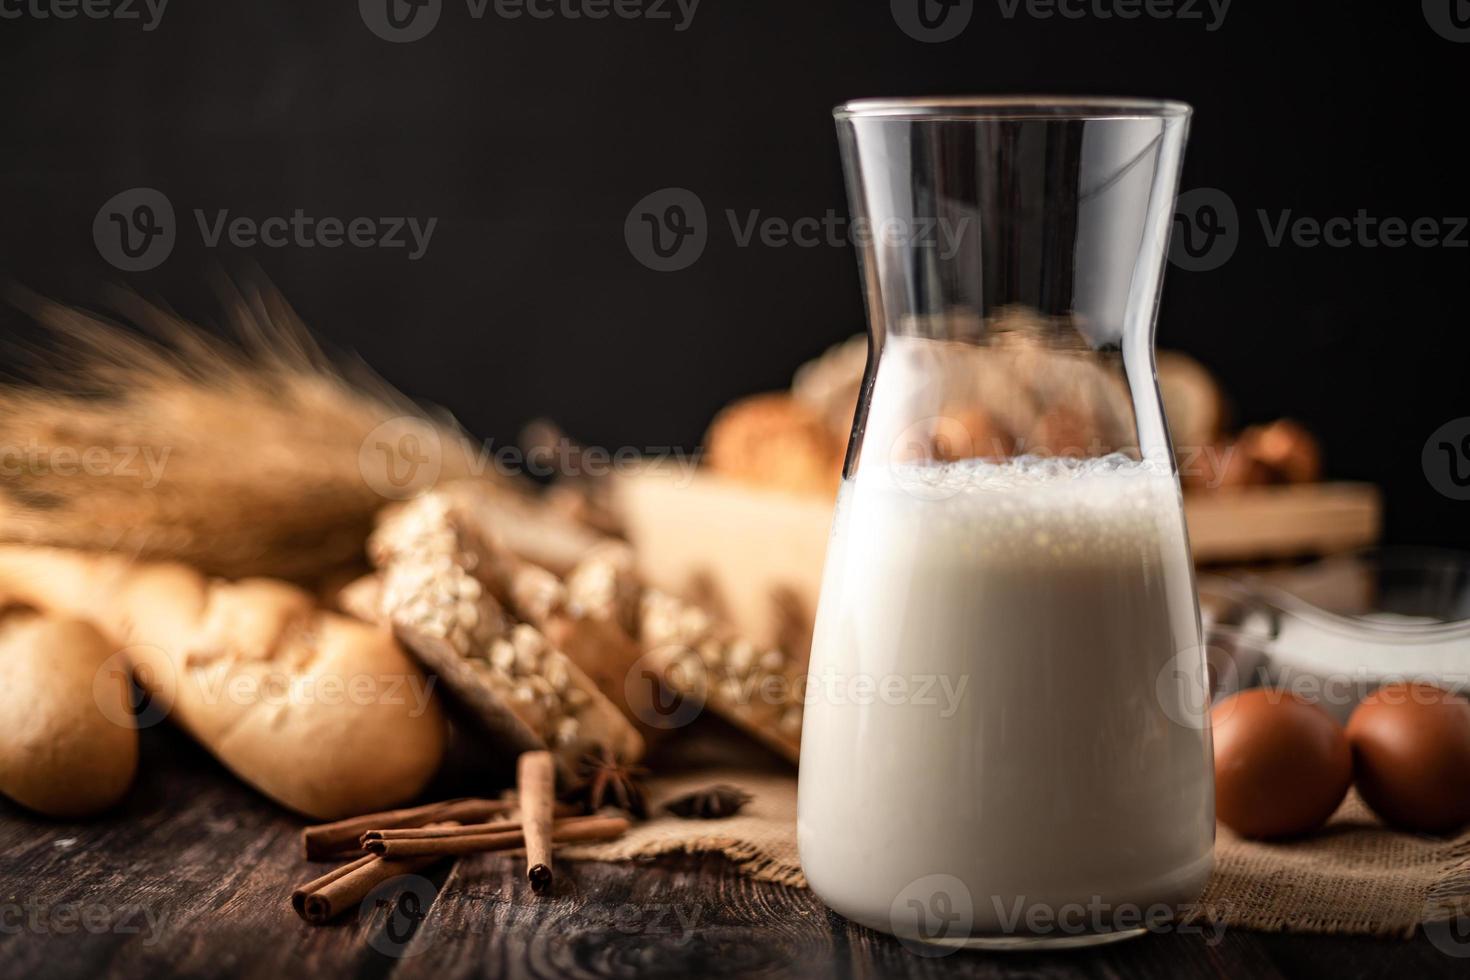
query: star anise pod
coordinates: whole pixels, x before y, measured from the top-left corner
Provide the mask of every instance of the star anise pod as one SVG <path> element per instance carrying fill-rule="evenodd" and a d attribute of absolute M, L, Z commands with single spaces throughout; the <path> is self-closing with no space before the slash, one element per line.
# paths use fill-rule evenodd
<path fill-rule="evenodd" d="M 605 746 L 599 746 L 597 750 L 583 757 L 577 769 L 582 780 L 568 795 L 569 800 L 582 803 L 591 813 L 605 806 L 618 807 L 641 820 L 648 816 L 646 797 L 640 779 L 648 774 L 647 770 L 620 759 L 613 751 Z"/>
<path fill-rule="evenodd" d="M 717 819 L 734 815 L 753 798 L 750 794 L 736 787 L 726 784 L 716 784 L 678 797 L 664 804 L 667 810 L 681 817 L 689 819 Z"/>

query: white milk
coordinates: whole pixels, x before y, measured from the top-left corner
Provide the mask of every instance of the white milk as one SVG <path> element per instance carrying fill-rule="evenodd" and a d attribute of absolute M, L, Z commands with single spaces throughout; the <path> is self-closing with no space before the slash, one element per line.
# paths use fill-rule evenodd
<path fill-rule="evenodd" d="M 1214 829 L 1211 757 L 1196 604 L 1177 486 L 1167 471 L 1117 456 L 1085 461 L 1027 459 L 899 468 L 869 466 L 840 490 L 812 650 L 800 769 L 799 844 L 803 869 L 816 893 L 839 914 L 883 931 L 910 932 L 922 905 L 958 921 L 971 935 L 1066 934 L 1071 930 L 1136 926 L 1138 910 L 1196 899 L 1210 872 Z M 933 901 L 931 875 L 954 876 L 960 894 Z M 1083 926 L 1045 924 L 1049 914 Z"/>

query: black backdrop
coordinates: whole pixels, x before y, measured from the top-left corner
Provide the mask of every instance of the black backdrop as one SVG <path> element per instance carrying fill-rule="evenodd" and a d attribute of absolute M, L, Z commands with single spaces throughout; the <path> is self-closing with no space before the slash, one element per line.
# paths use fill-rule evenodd
<path fill-rule="evenodd" d="M 197 318 L 212 313 L 208 269 L 258 266 L 332 345 L 355 351 L 410 395 L 447 405 L 478 435 L 509 439 L 528 418 L 552 415 L 578 438 L 608 446 L 696 445 L 711 413 L 736 394 L 784 386 L 795 364 L 862 327 L 855 265 L 848 247 L 739 246 L 724 215 L 794 218 L 846 212 L 829 107 L 855 96 L 980 92 L 1096 93 L 1176 97 L 1197 108 L 1183 185 L 1224 190 L 1239 211 L 1236 251 L 1212 271 L 1170 270 L 1160 320 L 1160 344 L 1195 353 L 1225 380 L 1243 422 L 1295 415 L 1324 436 L 1330 476 L 1374 480 L 1387 489 L 1391 541 L 1470 545 L 1466 507 L 1433 489 L 1420 459 L 1432 431 L 1470 412 L 1465 376 L 1470 348 L 1461 308 L 1470 248 L 1458 247 L 1272 246 L 1257 216 L 1436 218 L 1442 236 L 1470 211 L 1463 146 L 1469 50 L 1449 18 L 1464 2 L 1232 3 L 1225 15 L 1188 0 L 1182 16 L 1101 17 L 1129 8 L 1128 0 L 1071 0 L 1071 18 L 1007 0 L 961 0 L 951 16 L 972 15 L 957 39 L 935 44 L 909 36 L 886 0 L 701 0 L 692 19 L 661 0 L 667 18 L 569 18 L 586 0 L 558 0 L 552 18 L 473 16 L 465 0 L 445 0 L 432 32 L 408 44 L 375 36 L 354 1 L 170 2 L 152 30 L 143 0 L 132 0 L 141 20 L 56 17 L 70 0 L 1 0 L 0 272 L 57 298 L 87 302 L 103 282 L 122 281 Z M 437 217 L 425 255 L 411 262 L 404 249 L 204 246 L 193 209 L 250 216 Z M 709 211 L 709 246 L 690 268 L 661 274 L 639 264 L 624 241 L 624 223 L 635 201 L 666 186 L 692 189 Z M 92 224 L 105 200 L 135 186 L 161 190 L 178 213 L 178 240 L 164 262 L 148 272 L 122 273 L 99 255 Z"/>

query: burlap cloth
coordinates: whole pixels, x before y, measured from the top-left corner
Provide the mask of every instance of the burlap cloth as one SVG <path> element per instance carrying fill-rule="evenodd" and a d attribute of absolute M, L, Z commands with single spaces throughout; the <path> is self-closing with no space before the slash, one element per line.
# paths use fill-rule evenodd
<path fill-rule="evenodd" d="M 1214 876 L 1193 917 L 1233 926 L 1271 931 L 1410 936 L 1421 923 L 1443 921 L 1470 914 L 1470 832 L 1451 839 L 1423 837 L 1384 829 L 1355 795 L 1350 795 L 1328 826 L 1308 839 L 1278 845 L 1247 841 L 1219 827 Z M 653 817 L 615 841 L 567 849 L 566 856 L 600 860 L 628 860 L 675 852 L 718 852 L 729 858 L 741 872 L 760 880 L 805 888 L 796 846 L 796 780 L 789 772 L 708 768 L 655 781 L 649 786 Z M 754 798 L 736 816 L 715 820 L 685 820 L 661 812 L 662 802 L 719 782 L 744 788 Z"/>

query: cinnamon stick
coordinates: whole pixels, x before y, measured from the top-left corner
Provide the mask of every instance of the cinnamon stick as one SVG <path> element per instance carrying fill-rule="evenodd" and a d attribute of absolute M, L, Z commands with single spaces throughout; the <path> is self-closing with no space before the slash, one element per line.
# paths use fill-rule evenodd
<path fill-rule="evenodd" d="M 368 850 L 373 842 L 388 840 L 421 839 L 471 836 L 515 830 L 520 830 L 522 825 L 519 819 L 506 819 L 490 822 L 442 827 L 427 827 L 387 829 L 369 831 L 361 837 L 360 844 L 364 850 Z"/>
<path fill-rule="evenodd" d="M 360 853 L 358 841 L 366 831 L 389 828 L 420 827 L 430 823 L 446 821 L 477 822 L 510 811 L 515 804 L 506 801 L 471 798 L 459 798 L 411 808 L 364 815 L 330 823 L 304 828 L 302 837 L 305 856 L 309 860 L 325 860 Z"/>
<path fill-rule="evenodd" d="M 426 837 L 453 837 L 521 829 L 522 823 L 518 817 L 510 817 L 505 819 L 481 823 L 436 827 L 415 827 L 374 829 L 363 834 L 358 844 L 366 850 L 367 843 L 376 840 L 387 840 Z M 555 818 L 573 817 L 583 814 L 579 808 L 570 804 L 558 803 L 554 805 L 553 814 Z"/>
<path fill-rule="evenodd" d="M 292 908 L 304 919 L 308 919 L 305 908 L 307 898 L 345 876 L 379 860 L 375 855 L 367 854 L 295 889 L 291 896 Z"/>
<path fill-rule="evenodd" d="M 397 876 L 416 872 L 438 860 L 438 856 L 426 856 L 401 860 L 388 860 L 375 855 L 366 855 L 298 889 L 292 895 L 292 906 L 304 920 L 315 925 L 323 924 L 362 902 L 370 892 L 384 882 Z"/>
<path fill-rule="evenodd" d="M 555 799 L 554 784 L 555 779 L 554 760 L 550 751 L 539 750 L 523 753 L 518 760 L 517 778 L 522 828 L 527 853 L 527 878 L 534 893 L 544 894 L 550 891 L 553 883 L 552 860 L 552 828 Z"/>
<path fill-rule="evenodd" d="M 395 860 L 410 858 L 460 855 L 479 852 L 510 850 L 525 846 L 525 835 L 518 829 L 453 836 L 419 836 L 408 838 L 368 840 L 365 845 L 371 853 Z M 557 821 L 552 828 L 552 841 L 556 843 L 591 840 L 605 840 L 619 836 L 629 828 L 629 822 L 623 818 L 594 816 Z"/>

